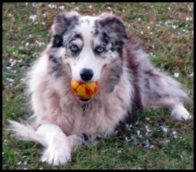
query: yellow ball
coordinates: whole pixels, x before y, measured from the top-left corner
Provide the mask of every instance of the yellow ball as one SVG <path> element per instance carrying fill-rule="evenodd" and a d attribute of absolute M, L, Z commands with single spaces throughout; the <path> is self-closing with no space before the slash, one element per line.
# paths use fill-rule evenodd
<path fill-rule="evenodd" d="M 98 90 L 98 82 L 82 82 L 75 80 L 71 80 L 71 89 L 73 93 L 81 99 L 83 99 L 87 100 L 91 98 Z"/>

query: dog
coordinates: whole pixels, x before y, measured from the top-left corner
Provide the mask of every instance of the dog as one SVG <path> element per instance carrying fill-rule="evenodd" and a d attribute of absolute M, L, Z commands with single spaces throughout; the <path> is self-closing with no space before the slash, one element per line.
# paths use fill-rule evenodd
<path fill-rule="evenodd" d="M 109 13 L 105 13 L 98 16 L 83 16 L 75 12 L 65 12 L 60 14 L 55 18 L 51 28 L 51 40 L 47 47 L 28 71 L 26 79 L 28 93 L 33 112 L 29 122 L 25 124 L 10 120 L 9 126 L 13 133 L 21 139 L 35 141 L 42 144 L 45 148 L 41 157 L 41 161 L 54 165 L 61 165 L 71 160 L 71 153 L 77 148 L 83 145 L 92 144 L 96 143 L 100 138 L 112 135 L 121 122 L 130 121 L 134 114 L 135 110 L 140 108 L 157 107 L 165 107 L 170 109 L 172 118 L 179 120 L 186 120 L 191 119 L 191 116 L 184 106 L 183 103 L 189 99 L 184 87 L 165 73 L 161 72 L 153 66 L 149 59 L 148 54 L 144 52 L 137 40 L 128 34 L 121 18 Z M 83 100 L 71 92 L 70 83 L 72 79 L 82 82 L 99 82 L 99 90 L 93 97 L 88 100 Z"/>

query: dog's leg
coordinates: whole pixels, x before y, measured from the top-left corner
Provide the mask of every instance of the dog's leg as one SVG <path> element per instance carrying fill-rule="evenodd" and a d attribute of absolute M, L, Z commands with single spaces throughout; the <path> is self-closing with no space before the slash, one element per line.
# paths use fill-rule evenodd
<path fill-rule="evenodd" d="M 57 165 L 64 164 L 70 160 L 71 160 L 71 156 L 72 144 L 71 140 L 69 139 L 57 125 L 51 124 L 43 124 L 37 129 L 36 133 L 44 139 L 46 143 L 46 148 L 42 155 L 41 160 L 42 162 L 46 162 L 50 164 Z"/>
<path fill-rule="evenodd" d="M 153 70 L 151 67 L 151 69 L 144 72 L 139 84 L 141 91 L 142 102 L 144 106 L 149 106 L 168 107 L 171 111 L 171 117 L 172 117 L 178 120 L 186 120 L 191 119 L 191 116 L 184 106 L 183 103 L 184 100 L 188 99 L 188 97 L 181 85 L 176 81 L 170 77 L 165 74 L 160 72 L 153 68 Z"/>

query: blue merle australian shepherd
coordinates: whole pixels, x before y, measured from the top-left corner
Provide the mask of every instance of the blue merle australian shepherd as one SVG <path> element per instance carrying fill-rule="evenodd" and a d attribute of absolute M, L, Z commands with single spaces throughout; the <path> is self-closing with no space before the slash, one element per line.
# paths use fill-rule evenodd
<path fill-rule="evenodd" d="M 135 39 L 127 33 L 122 21 L 119 17 L 109 13 L 105 13 L 99 16 L 82 16 L 75 12 L 69 13 L 61 13 L 55 19 L 51 29 L 52 36 L 50 44 L 33 65 L 27 75 L 27 91 L 29 95 L 33 113 L 31 117 L 31 122 L 24 124 L 14 121 L 10 121 L 10 128 L 18 137 L 27 140 L 35 141 L 41 143 L 45 148 L 41 157 L 41 161 L 56 165 L 64 164 L 71 160 L 71 154 L 73 150 L 79 146 L 94 142 L 101 137 L 111 135 L 122 122 L 131 118 L 135 109 L 139 108 L 154 107 L 166 107 L 170 109 L 172 118 L 179 120 L 187 120 L 192 117 L 182 104 L 188 97 L 182 86 L 172 78 L 161 72 L 152 65 L 146 53 L 141 48 Z M 95 81 L 99 83 L 99 92 L 88 101 L 81 100 L 71 92 L 70 83 L 72 79 L 84 82 Z"/>

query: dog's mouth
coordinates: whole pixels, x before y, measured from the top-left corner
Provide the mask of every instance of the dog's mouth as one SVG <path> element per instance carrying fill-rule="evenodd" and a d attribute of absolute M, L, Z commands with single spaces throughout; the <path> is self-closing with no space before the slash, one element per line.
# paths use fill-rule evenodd
<path fill-rule="evenodd" d="M 81 104 L 88 104 L 91 100 L 93 98 L 89 98 L 87 99 L 88 98 L 83 98 L 79 97 L 79 100 Z"/>

